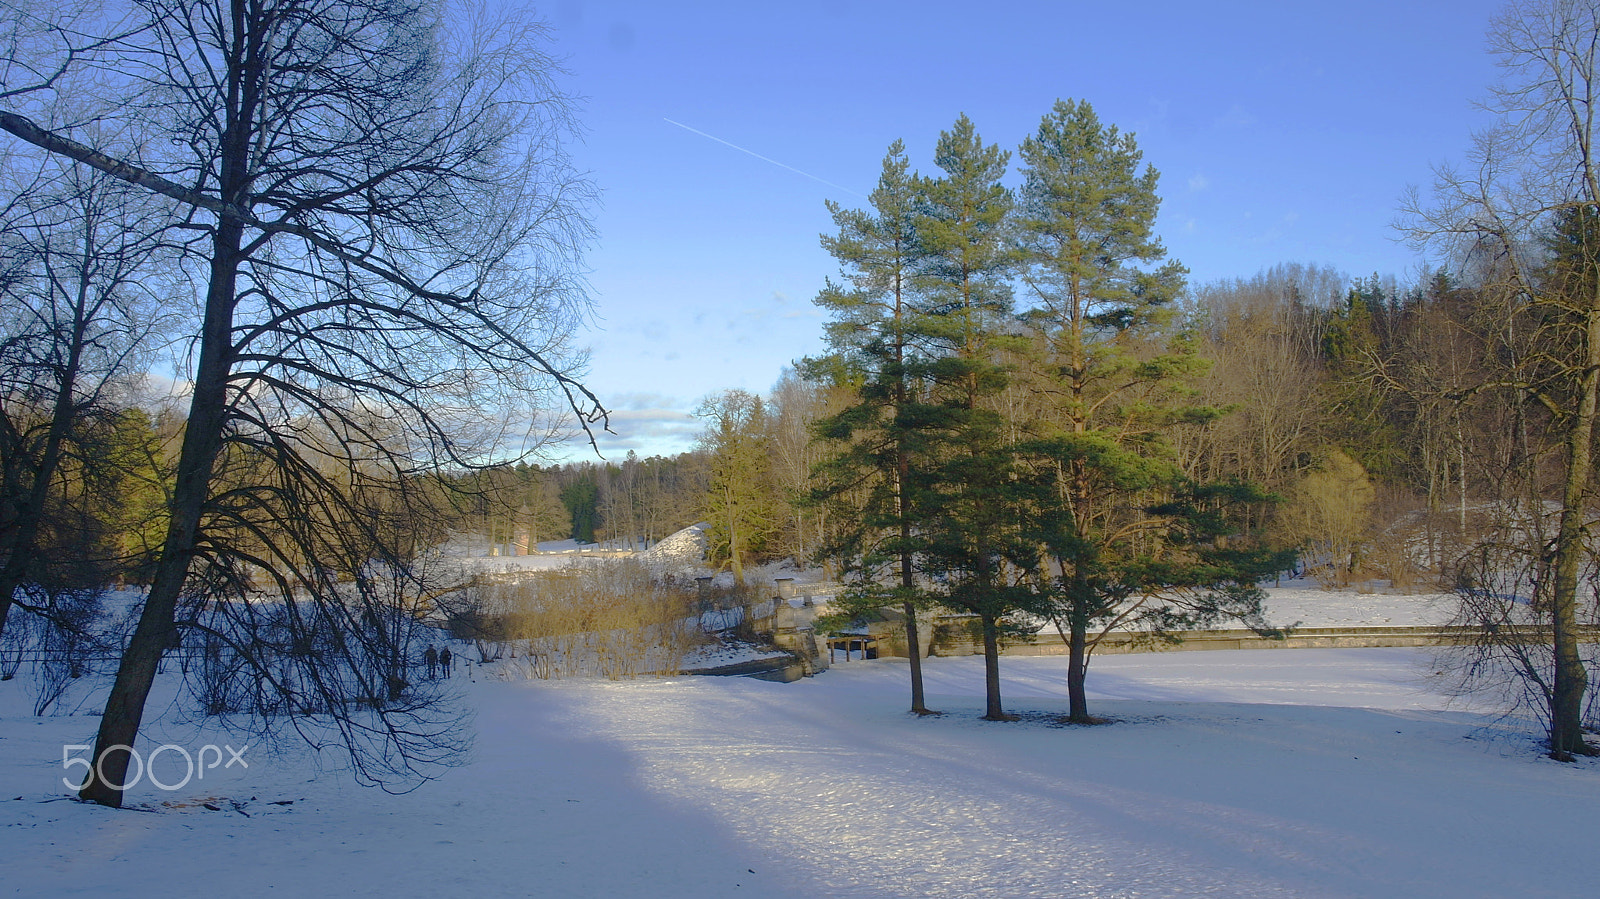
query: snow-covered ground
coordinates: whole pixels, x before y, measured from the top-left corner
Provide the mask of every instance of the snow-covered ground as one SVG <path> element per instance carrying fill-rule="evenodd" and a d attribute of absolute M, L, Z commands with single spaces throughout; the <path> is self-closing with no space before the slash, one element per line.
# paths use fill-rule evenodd
<path fill-rule="evenodd" d="M 1268 620 L 1275 625 L 1292 625 L 1298 623 L 1304 627 L 1365 627 L 1442 625 L 1448 622 L 1454 611 L 1455 596 L 1448 594 L 1408 594 L 1375 589 L 1366 590 L 1356 589 L 1326 590 L 1310 579 L 1283 580 L 1282 586 L 1267 586 L 1265 607 Z"/>
<path fill-rule="evenodd" d="M 1023 722 L 983 723 L 979 658 L 929 660 L 930 703 L 946 714 L 922 719 L 907 715 L 904 661 L 852 662 L 793 685 L 734 678 L 655 679 L 624 682 L 478 682 L 463 685 L 476 712 L 477 746 L 472 762 L 405 796 L 358 788 L 338 772 L 320 772 L 304 749 L 276 757 L 252 747 L 249 769 L 218 770 L 181 792 L 136 788 L 129 799 L 143 810 L 110 810 L 63 799 L 61 744 L 89 742 L 93 717 L 30 718 L 21 679 L 0 685 L 0 893 L 35 896 L 273 895 L 674 897 L 1381 897 L 1574 896 L 1593 888 L 1593 814 L 1600 805 L 1600 765 L 1555 763 L 1541 758 L 1527 735 L 1425 691 L 1428 654 L 1409 648 L 1127 655 L 1096 659 L 1090 678 L 1093 710 L 1117 724 L 1061 728 L 1063 661 L 1058 658 L 1005 658 L 1005 698 Z M 225 737 L 163 721 L 146 732 L 150 746 L 169 740 L 191 746 Z"/>
<path fill-rule="evenodd" d="M 459 566 L 464 573 L 497 574 L 555 570 L 625 555 L 626 551 L 613 546 L 598 544 L 580 544 L 572 540 L 542 542 L 537 544 L 535 553 L 525 555 L 503 554 L 489 555 L 489 543 L 484 538 L 467 536 L 458 538 L 440 549 L 439 563 Z M 499 549 L 508 550 L 512 548 L 503 544 Z"/>
<path fill-rule="evenodd" d="M 680 665 L 682 671 L 699 671 L 735 665 L 748 662 L 770 659 L 793 659 L 793 654 L 773 647 L 746 643 L 730 642 L 726 643 L 716 642 L 697 647 L 687 654 Z"/>

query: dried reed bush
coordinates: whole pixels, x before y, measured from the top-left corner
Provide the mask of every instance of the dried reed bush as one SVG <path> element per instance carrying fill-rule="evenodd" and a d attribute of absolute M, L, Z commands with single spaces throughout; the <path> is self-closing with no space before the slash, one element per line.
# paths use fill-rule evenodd
<path fill-rule="evenodd" d="M 508 675 L 541 678 L 593 676 L 617 679 L 648 674 L 677 674 L 687 653 L 706 639 L 698 627 L 696 590 L 653 577 L 648 567 L 633 559 L 591 561 L 556 571 L 530 572 L 479 586 L 486 617 L 497 622 L 493 632 L 498 654 L 511 656 L 502 667 Z"/>

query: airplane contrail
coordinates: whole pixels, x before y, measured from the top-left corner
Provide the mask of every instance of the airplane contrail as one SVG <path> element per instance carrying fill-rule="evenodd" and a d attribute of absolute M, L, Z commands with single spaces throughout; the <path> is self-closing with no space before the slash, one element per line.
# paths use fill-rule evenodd
<path fill-rule="evenodd" d="M 690 132 L 714 141 L 768 163 L 782 168 L 854 196 L 865 199 L 865 195 L 781 162 L 762 155 L 728 141 L 663 116 L 664 121 Z"/>

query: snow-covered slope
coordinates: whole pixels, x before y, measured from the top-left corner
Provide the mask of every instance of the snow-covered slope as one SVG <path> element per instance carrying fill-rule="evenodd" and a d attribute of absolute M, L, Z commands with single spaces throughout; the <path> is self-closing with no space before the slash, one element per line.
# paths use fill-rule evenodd
<path fill-rule="evenodd" d="M 683 529 L 659 541 L 643 554 L 644 561 L 653 570 L 661 574 L 683 576 L 697 573 L 704 563 L 707 550 L 706 523 L 699 523 Z"/>

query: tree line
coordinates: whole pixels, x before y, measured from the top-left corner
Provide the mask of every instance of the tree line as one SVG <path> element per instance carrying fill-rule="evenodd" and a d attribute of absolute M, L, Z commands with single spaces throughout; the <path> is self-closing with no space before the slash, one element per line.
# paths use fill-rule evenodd
<path fill-rule="evenodd" d="M 700 520 L 704 512 L 707 462 L 704 454 L 691 452 L 669 457 L 653 456 L 641 459 L 631 451 L 620 461 L 578 462 L 545 466 L 524 461 L 460 473 L 446 479 L 451 508 L 449 526 L 459 533 L 484 535 L 491 546 L 509 552 L 532 550 L 540 542 L 572 539 L 582 544 L 609 542 L 625 548 L 645 549 L 661 539 Z"/>

